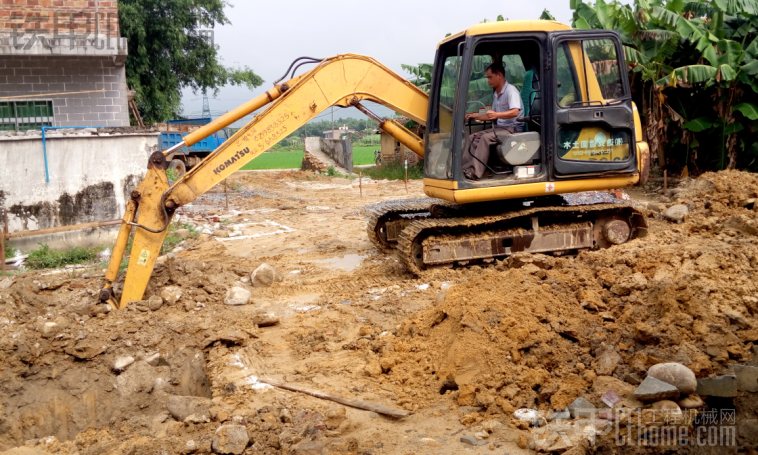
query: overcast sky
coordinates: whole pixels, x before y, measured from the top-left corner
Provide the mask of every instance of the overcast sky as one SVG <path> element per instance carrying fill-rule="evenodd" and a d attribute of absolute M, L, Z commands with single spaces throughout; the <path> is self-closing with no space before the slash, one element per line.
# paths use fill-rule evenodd
<path fill-rule="evenodd" d="M 389 0 L 373 2 L 353 0 L 304 0 L 244 2 L 240 0 L 231 0 L 234 6 L 225 11 L 233 24 L 215 28 L 215 43 L 219 45 L 222 63 L 227 66 L 248 66 L 264 79 L 264 84 L 253 91 L 240 87 L 223 87 L 215 99 L 210 93 L 210 108 L 214 117 L 234 108 L 271 87 L 274 81 L 280 78 L 294 59 L 301 56 L 323 58 L 343 53 L 353 53 L 371 56 L 405 77 L 410 76 L 401 70 L 401 64 L 432 63 L 437 43 L 448 33 L 455 33 L 486 19 L 494 21 L 499 14 L 509 19 L 537 19 L 546 7 L 559 21 L 569 23 L 571 16 L 568 0 L 515 1 L 447 0 L 423 0 L 409 1 Z M 199 116 L 202 111 L 202 95 L 187 90 L 183 95 L 184 115 Z M 351 109 L 335 109 L 334 116 L 365 118 L 359 111 Z M 390 110 L 379 106 L 374 108 L 380 116 L 392 115 Z"/>

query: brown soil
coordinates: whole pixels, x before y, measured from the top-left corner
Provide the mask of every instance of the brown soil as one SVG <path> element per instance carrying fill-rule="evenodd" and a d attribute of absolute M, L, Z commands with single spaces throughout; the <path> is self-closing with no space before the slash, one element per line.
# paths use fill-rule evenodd
<path fill-rule="evenodd" d="M 418 278 L 406 273 L 392 256 L 381 255 L 366 239 L 364 205 L 392 199 L 422 196 L 421 183 L 393 182 L 363 187 L 363 198 L 351 181 L 297 173 L 240 173 L 235 176 L 253 196 L 234 195 L 230 198 L 231 226 L 240 225 L 244 239 L 218 239 L 204 235 L 157 266 L 145 298 L 176 286 L 182 298 L 153 312 L 145 304 L 107 313 L 96 302 L 103 271 L 23 274 L 0 293 L 0 450 L 27 445 L 10 453 L 210 453 L 215 430 L 223 423 L 245 424 L 252 443 L 245 453 L 308 453 L 303 444 L 312 439 L 327 453 L 531 453 L 518 444 L 528 429 L 510 418 L 515 408 L 562 409 L 580 395 L 600 406 L 600 395 L 611 387 L 628 400 L 629 384 L 656 363 L 674 361 L 687 365 L 700 377 L 724 373 L 732 363 L 751 363 L 758 334 L 756 215 L 748 199 L 758 197 L 758 178 L 748 173 L 724 172 L 681 183 L 664 206 L 685 203 L 691 211 L 684 223 L 672 224 L 650 209 L 650 235 L 611 249 L 582 253 L 576 257 L 518 256 L 492 267 L 432 271 Z M 338 404 L 266 386 L 256 379 L 277 381 L 410 410 L 413 415 L 397 420 L 348 407 L 343 423 Z M 167 399 L 177 394 L 212 398 L 210 422 L 177 422 L 166 412 Z M 185 220 L 226 215 L 222 195 L 205 196 L 184 209 Z M 251 287 L 249 273 L 264 261 L 279 269 L 285 280 L 270 287 Z M 241 306 L 224 305 L 226 290 L 234 285 L 252 291 L 252 303 Z M 734 401 L 748 430 L 757 421 L 751 395 Z M 458 438 L 488 430 L 490 443 L 475 447 L 464 445 Z M 276 326 L 257 327 L 259 313 L 274 313 L 280 320 Z M 115 359 L 128 355 L 136 360 L 121 373 L 113 371 Z M 755 431 L 738 431 L 739 445 L 755 446 Z M 617 448 L 601 440 L 600 446 L 612 454 Z"/>

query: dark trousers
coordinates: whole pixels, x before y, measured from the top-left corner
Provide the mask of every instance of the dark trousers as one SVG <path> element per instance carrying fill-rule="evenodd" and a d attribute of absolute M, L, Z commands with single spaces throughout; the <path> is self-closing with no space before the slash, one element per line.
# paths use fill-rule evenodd
<path fill-rule="evenodd" d="M 469 171 L 478 179 L 482 177 L 486 168 L 483 163 L 487 163 L 490 152 L 490 146 L 499 142 L 504 142 L 510 134 L 512 134 L 516 131 L 510 127 L 497 127 L 497 136 L 494 129 L 490 129 L 482 131 L 469 135 L 462 159 L 462 170 Z"/>

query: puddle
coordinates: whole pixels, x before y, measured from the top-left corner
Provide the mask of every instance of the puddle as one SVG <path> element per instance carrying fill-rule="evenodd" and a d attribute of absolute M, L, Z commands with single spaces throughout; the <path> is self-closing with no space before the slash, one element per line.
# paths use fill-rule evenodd
<path fill-rule="evenodd" d="M 335 257 L 327 259 L 307 261 L 308 262 L 322 264 L 331 269 L 338 269 L 348 271 L 353 271 L 360 265 L 365 255 L 353 254 L 347 254 L 342 257 Z"/>

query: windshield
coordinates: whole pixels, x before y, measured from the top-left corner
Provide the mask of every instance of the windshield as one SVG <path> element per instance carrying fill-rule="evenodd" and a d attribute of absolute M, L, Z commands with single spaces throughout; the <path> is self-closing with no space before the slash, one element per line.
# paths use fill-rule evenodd
<path fill-rule="evenodd" d="M 429 146 L 425 158 L 426 176 L 431 178 L 444 179 L 452 179 L 452 148 L 453 114 L 460 70 L 460 59 L 457 55 L 457 42 L 452 42 L 440 48 L 437 64 L 442 66 L 435 69 L 434 86 L 430 97 L 434 108 L 429 122 L 430 128 L 427 139 Z"/>

